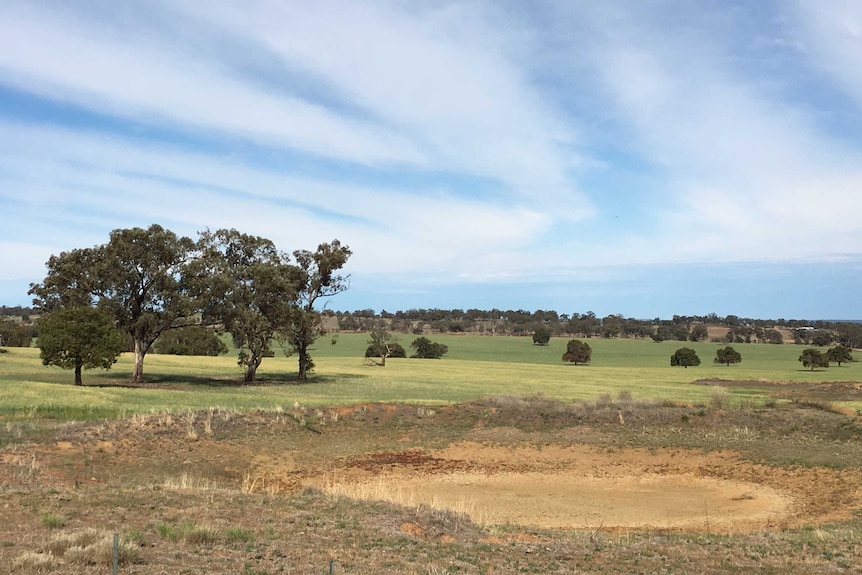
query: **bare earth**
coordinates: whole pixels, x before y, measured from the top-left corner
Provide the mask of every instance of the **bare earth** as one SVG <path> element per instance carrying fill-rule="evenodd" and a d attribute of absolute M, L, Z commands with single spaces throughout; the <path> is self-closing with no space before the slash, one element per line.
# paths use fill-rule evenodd
<path fill-rule="evenodd" d="M 256 572 L 313 572 L 331 555 L 363 572 L 383 572 L 388 564 L 376 555 L 378 549 L 412 548 L 393 559 L 392 573 L 433 573 L 432 565 L 452 565 L 462 551 L 442 556 L 438 545 L 460 545 L 486 563 L 500 562 L 502 573 L 521 572 L 520 558 L 529 556 L 538 568 L 565 570 L 590 554 L 577 546 L 593 544 L 595 537 L 574 541 L 562 532 L 611 533 L 673 533 L 748 537 L 773 544 L 773 533 L 855 520 L 862 509 L 862 467 L 761 463 L 744 450 L 673 447 L 667 444 L 687 437 L 733 439 L 740 446 L 787 449 L 788 458 L 834 451 L 833 457 L 858 460 L 861 431 L 854 420 L 842 414 L 791 407 L 752 414 L 717 411 L 700 414 L 692 407 L 595 407 L 592 412 L 558 410 L 554 405 L 537 405 L 517 417 L 492 404 L 443 407 L 431 414 L 413 405 L 369 405 L 301 412 L 205 413 L 168 416 L 158 414 L 87 424 L 59 424 L 48 431 L 26 435 L 25 423 L 6 422 L 7 443 L 0 451 L 0 570 L 31 553 L 46 557 L 46 544 L 58 533 L 78 533 L 92 527 L 138 537 L 141 563 L 130 563 L 123 573 L 180 572 L 237 573 L 254 564 Z M 793 545 L 771 547 L 754 562 L 743 539 L 734 561 L 747 566 L 782 565 Z M 625 573 L 630 560 L 652 560 L 638 547 L 618 546 L 613 559 Z M 53 569 L 18 572 L 101 573 L 99 565 L 84 568 L 64 557 Z M 547 564 L 528 547 L 541 538 L 566 558 Z M 178 536 L 164 534 L 185 525 L 207 527 L 212 535 Z M 699 555 L 702 565 L 723 572 L 706 548 L 694 547 L 681 553 Z M 397 505 L 356 507 L 327 493 L 367 501 L 388 500 Z M 455 515 L 431 513 L 428 509 L 448 509 L 468 515 L 476 525 L 460 523 Z M 835 546 L 816 560 L 827 568 Z M 237 528 L 247 531 L 252 541 L 235 540 Z M 625 426 L 618 420 L 618 409 L 630 409 Z M 855 538 L 843 552 L 856 555 Z M 657 436 L 662 446 L 643 446 Z M 668 545 L 689 545 L 686 540 L 669 540 Z M 45 517 L 56 517 L 60 527 L 50 525 Z M 500 546 L 504 556 L 482 545 Z M 649 416 L 655 423 L 630 423 Z"/>
<path fill-rule="evenodd" d="M 665 529 L 741 533 L 767 528 L 788 527 L 850 517 L 851 507 L 861 506 L 860 477 L 848 478 L 846 474 L 813 469 L 780 470 L 739 460 L 733 453 L 704 453 L 673 450 L 624 449 L 611 452 L 590 446 L 494 446 L 471 442 L 463 442 L 424 455 L 416 452 L 377 454 L 378 466 L 368 465 L 374 460 L 362 459 L 305 483 L 330 492 L 368 499 L 382 499 L 405 505 L 423 505 L 465 512 L 478 522 L 553 528 L 595 529 Z M 844 493 L 845 505 L 836 509 L 821 492 L 828 484 Z M 843 480 L 852 481 L 842 489 Z"/>

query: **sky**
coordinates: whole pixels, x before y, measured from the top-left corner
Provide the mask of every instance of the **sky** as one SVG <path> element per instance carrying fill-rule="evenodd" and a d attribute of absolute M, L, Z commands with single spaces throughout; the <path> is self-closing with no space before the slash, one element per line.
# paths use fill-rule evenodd
<path fill-rule="evenodd" d="M 332 310 L 433 308 L 526 309 L 646 318 L 715 313 L 761 318 L 862 319 L 862 3 L 855 0 L 664 0 L 626 1 L 386 0 L 362 1 L 0 0 L 0 304 L 28 305 L 28 284 L 42 281 L 50 255 L 106 243 L 111 229 L 159 225 L 191 238 L 204 229 L 232 228 L 271 239 L 286 253 L 338 239 L 354 251 L 345 269 L 352 287 L 327 303 Z"/>

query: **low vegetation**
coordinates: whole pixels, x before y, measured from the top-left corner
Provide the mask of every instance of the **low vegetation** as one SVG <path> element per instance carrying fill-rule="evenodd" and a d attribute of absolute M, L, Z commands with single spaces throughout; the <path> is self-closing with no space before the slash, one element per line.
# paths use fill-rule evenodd
<path fill-rule="evenodd" d="M 72 386 L 58 368 L 42 365 L 36 348 L 11 348 L 0 360 L 0 500 L 5 516 L 0 528 L 0 562 L 16 574 L 53 573 L 59 575 L 106 572 L 111 560 L 113 534 L 119 534 L 122 573 L 205 572 L 215 575 L 327 572 L 331 560 L 335 573 L 384 572 L 398 574 L 462 573 L 803 572 L 849 572 L 859 561 L 862 466 L 862 364 L 849 360 L 825 371 L 800 366 L 798 347 L 735 343 L 731 349 L 746 359 L 741 363 L 712 361 L 685 371 L 668 366 L 668 356 L 679 350 L 677 342 L 591 338 L 589 365 L 566 366 L 570 342 L 560 337 L 536 346 L 529 338 L 437 334 L 426 340 L 449 351 L 437 361 L 395 357 L 393 337 L 384 337 L 385 370 L 368 364 L 369 335 L 342 333 L 309 349 L 319 363 L 305 384 L 277 343 L 252 384 L 232 357 L 150 356 L 147 385 L 131 384 L 135 358 L 122 354 L 110 372 L 92 372 L 82 386 Z M 451 493 L 473 480 L 545 481 L 546 492 L 558 478 L 581 478 L 572 492 L 629 480 L 643 488 L 656 479 L 696 481 L 698 505 L 683 524 L 674 506 L 648 508 L 640 523 L 616 519 L 597 496 L 565 526 L 552 527 L 511 520 L 485 510 L 479 495 L 453 500 L 416 498 L 404 486 L 439 482 Z M 731 504 L 741 512 L 774 501 L 797 501 L 780 512 L 727 522 L 718 508 Z M 685 345 L 695 356 L 721 358 L 727 344 L 696 340 Z M 543 491 L 529 483 L 514 499 L 525 499 Z M 723 500 L 707 498 L 715 486 L 727 486 Z"/>

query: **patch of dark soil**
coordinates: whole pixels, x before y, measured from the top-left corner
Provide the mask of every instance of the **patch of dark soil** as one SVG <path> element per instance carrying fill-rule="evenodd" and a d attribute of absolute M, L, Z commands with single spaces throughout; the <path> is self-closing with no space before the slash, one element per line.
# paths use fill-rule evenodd
<path fill-rule="evenodd" d="M 409 451 L 373 453 L 349 460 L 347 465 L 371 472 L 379 472 L 388 468 L 409 468 L 426 472 L 448 472 L 467 469 L 471 466 L 465 462 L 433 457 L 420 450 L 407 450 Z"/>

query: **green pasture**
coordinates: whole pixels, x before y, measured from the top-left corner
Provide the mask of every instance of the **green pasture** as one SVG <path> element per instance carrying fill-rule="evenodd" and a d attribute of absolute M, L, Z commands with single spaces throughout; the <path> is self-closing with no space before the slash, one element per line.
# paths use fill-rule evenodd
<path fill-rule="evenodd" d="M 759 382 L 862 381 L 862 362 L 816 371 L 804 370 L 797 359 L 803 347 L 794 345 L 734 344 L 744 359 L 741 364 L 729 366 L 712 364 L 720 344 L 589 339 L 593 352 L 592 364 L 574 366 L 560 361 L 567 339 L 555 337 L 547 347 L 534 346 L 529 337 L 457 336 L 443 335 L 430 338 L 449 346 L 449 353 L 441 360 L 389 359 L 385 368 L 373 366 L 363 357 L 368 338 L 367 334 L 340 334 L 333 346 L 330 335 L 319 339 L 312 353 L 317 367 L 308 383 L 300 384 L 295 380 L 296 360 L 281 354 L 265 359 L 259 371 L 260 384 L 241 385 L 241 372 L 233 354 L 217 358 L 147 355 L 144 376 L 151 386 L 125 387 L 132 370 L 132 358 L 127 354 L 109 371 L 87 371 L 84 375 L 85 387 L 71 386 L 72 372 L 41 365 L 36 348 L 8 348 L 8 353 L 0 354 L 0 416 L 38 415 L 66 419 L 88 419 L 151 411 L 177 411 L 215 407 L 234 409 L 289 409 L 297 402 L 305 406 L 342 405 L 371 402 L 400 402 L 439 404 L 467 401 L 492 395 L 545 395 L 565 400 L 594 399 L 604 394 L 630 393 L 635 399 L 662 399 L 708 404 L 715 390 L 712 386 L 692 385 L 693 380 L 709 378 Z M 669 367 L 670 354 L 683 345 L 696 349 L 703 363 L 688 369 Z M 728 389 L 735 401 L 765 402 L 768 391 L 756 384 Z M 401 336 L 400 341 L 407 349 L 415 336 Z M 862 403 L 845 403 L 849 408 L 862 409 Z"/>

